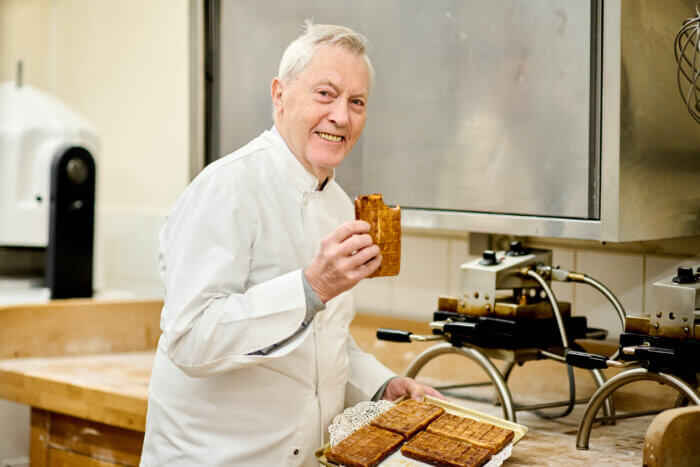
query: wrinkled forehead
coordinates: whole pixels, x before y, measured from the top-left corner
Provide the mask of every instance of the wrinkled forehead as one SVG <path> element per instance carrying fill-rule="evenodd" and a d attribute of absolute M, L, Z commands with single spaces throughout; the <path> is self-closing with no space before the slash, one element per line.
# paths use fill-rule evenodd
<path fill-rule="evenodd" d="M 370 87 L 370 69 L 365 56 L 354 52 L 340 45 L 324 44 L 317 48 L 308 66 L 298 76 L 304 75 L 305 80 L 312 82 L 323 82 L 335 85 L 337 87 L 348 87 L 355 94 L 359 93 L 368 94 Z"/>

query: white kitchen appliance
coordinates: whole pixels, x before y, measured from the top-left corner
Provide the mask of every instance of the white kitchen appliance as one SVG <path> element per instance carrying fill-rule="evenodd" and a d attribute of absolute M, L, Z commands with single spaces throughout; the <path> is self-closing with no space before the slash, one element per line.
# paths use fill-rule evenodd
<path fill-rule="evenodd" d="M 21 278 L 34 287 L 44 287 L 50 291 L 50 298 L 92 297 L 95 189 L 95 157 L 98 146 L 98 137 L 93 127 L 59 100 L 33 87 L 23 85 L 19 71 L 17 81 L 0 83 L 0 276 L 7 278 Z"/>

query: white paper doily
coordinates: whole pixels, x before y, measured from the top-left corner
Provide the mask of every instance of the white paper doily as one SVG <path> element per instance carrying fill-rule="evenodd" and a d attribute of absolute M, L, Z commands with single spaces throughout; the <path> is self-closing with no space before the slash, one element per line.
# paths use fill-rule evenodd
<path fill-rule="evenodd" d="M 329 427 L 330 445 L 334 446 L 350 435 L 355 431 L 395 405 L 391 402 L 382 400 L 377 402 L 369 401 L 365 401 L 347 409 L 335 417 Z M 404 457 L 398 450 L 381 463 L 382 466 L 389 467 L 393 465 L 400 466 L 431 466 L 422 462 Z M 502 465 L 504 461 L 510 457 L 512 453 L 513 442 L 511 442 L 492 458 L 484 467 L 498 467 Z"/>
<path fill-rule="evenodd" d="M 384 400 L 374 402 L 372 401 L 365 401 L 348 408 L 334 418 L 332 423 L 329 428 L 330 442 L 332 448 L 355 431 L 361 427 L 370 423 L 370 421 L 386 411 L 392 407 L 394 403 Z"/>

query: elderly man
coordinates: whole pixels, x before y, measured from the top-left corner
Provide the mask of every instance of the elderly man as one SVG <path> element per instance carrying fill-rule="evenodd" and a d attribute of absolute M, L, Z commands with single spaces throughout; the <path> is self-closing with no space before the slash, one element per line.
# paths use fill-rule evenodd
<path fill-rule="evenodd" d="M 349 290 L 381 265 L 378 246 L 372 244 L 367 222 L 354 221 L 352 203 L 334 180 L 334 169 L 346 157 L 364 128 L 373 71 L 366 53 L 366 38 L 344 27 L 307 24 L 305 31 L 286 50 L 271 88 L 274 111 L 274 127 L 232 154 L 208 166 L 178 199 L 160 234 L 161 274 L 166 290 L 161 322 L 162 333 L 153 366 L 142 465 L 195 466 L 207 465 L 246 466 L 314 465 L 313 451 L 326 440 L 328 423 L 346 406 L 375 397 L 393 399 L 406 393 L 416 398 L 439 392 L 406 378 L 398 378 L 375 359 L 358 348 L 347 331 L 355 312 Z"/>

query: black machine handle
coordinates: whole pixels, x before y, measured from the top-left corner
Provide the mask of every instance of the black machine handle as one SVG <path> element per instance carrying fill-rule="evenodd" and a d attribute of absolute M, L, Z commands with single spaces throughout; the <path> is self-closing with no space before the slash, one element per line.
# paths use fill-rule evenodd
<path fill-rule="evenodd" d="M 477 332 L 479 322 L 446 322 L 443 327 L 443 332 L 449 334 L 454 337 L 470 337 L 474 336 Z"/>
<path fill-rule="evenodd" d="M 608 357 L 606 357 L 601 355 L 584 352 L 571 350 L 567 350 L 566 355 L 566 363 L 574 367 L 586 369 L 604 369 L 608 368 Z"/>
<path fill-rule="evenodd" d="M 637 346 L 634 352 L 634 356 L 640 360 L 649 360 L 654 361 L 662 359 L 674 359 L 676 356 L 676 351 L 673 349 L 659 347 L 647 346 Z"/>
<path fill-rule="evenodd" d="M 410 337 L 413 333 L 411 332 L 393 329 L 384 328 L 380 328 L 376 330 L 376 335 L 379 340 L 382 340 L 396 342 L 406 342 L 410 343 L 411 341 Z"/>

